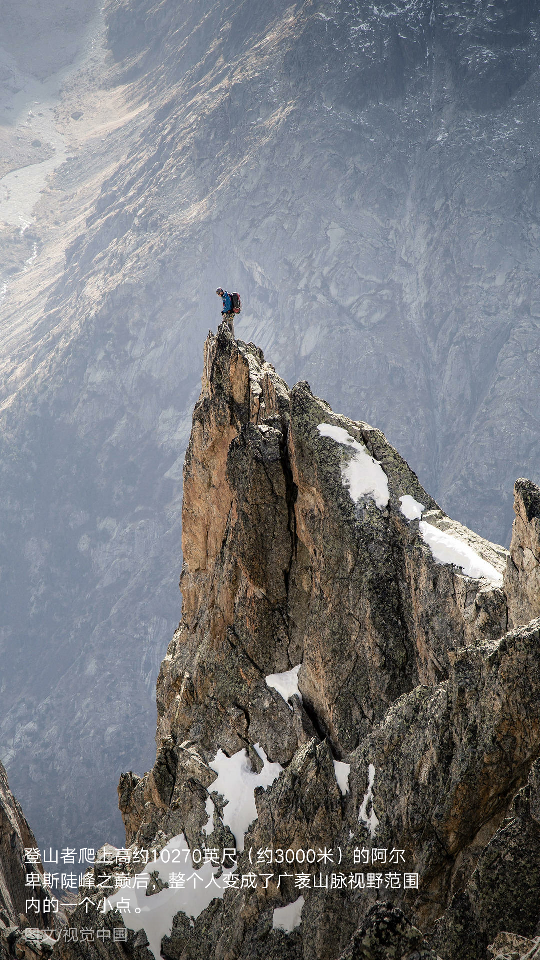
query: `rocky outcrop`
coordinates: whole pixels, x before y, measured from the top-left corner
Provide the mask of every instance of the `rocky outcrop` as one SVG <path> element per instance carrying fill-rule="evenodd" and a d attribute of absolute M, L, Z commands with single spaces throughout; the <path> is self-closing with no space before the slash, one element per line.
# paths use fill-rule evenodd
<path fill-rule="evenodd" d="M 508 599 L 508 613 L 510 625 L 515 626 L 526 623 L 540 615 L 540 488 L 530 480 L 520 479 L 515 482 L 514 493 L 514 509 L 516 516 L 513 524 L 510 550 L 505 578 L 505 588 Z"/>
<path fill-rule="evenodd" d="M 124 773 L 118 789 L 129 848 L 161 851 L 172 838 L 195 851 L 211 850 L 230 869 L 230 848 L 238 847 L 236 879 L 197 910 L 187 902 L 156 940 L 155 923 L 127 937 L 127 956 L 160 952 L 168 960 L 338 960 L 411 960 L 488 960 L 488 947 L 503 936 L 532 940 L 540 923 L 538 858 L 540 723 L 540 619 L 509 630 L 509 625 L 532 612 L 534 565 L 516 565 L 518 535 L 523 540 L 535 518 L 533 484 L 516 484 L 516 527 L 511 554 L 447 517 L 380 431 L 337 414 L 302 381 L 290 389 L 255 345 L 234 340 L 225 324 L 206 340 L 202 382 L 184 467 L 182 618 L 162 664 L 158 682 L 157 756 L 153 769 L 142 777 Z M 54 949 L 63 960 L 94 956 L 95 947 L 63 943 Z M 520 868 L 528 873 L 519 898 L 508 897 L 508 882 L 516 883 Z M 147 892 L 157 900 L 164 892 L 164 876 L 154 874 Z M 115 911 L 105 921 L 130 926 L 130 918 Z M 242 822 L 237 810 L 253 793 L 249 814 Z M 290 859 L 273 860 L 276 848 Z M 98 930 L 99 910 L 90 923 Z"/>
<path fill-rule="evenodd" d="M 540 822 L 534 814 L 531 792 L 537 793 L 534 783 L 518 793 L 500 827 L 480 855 L 477 865 L 464 890 L 453 898 L 446 913 L 437 923 L 431 937 L 433 944 L 438 947 L 441 957 L 462 960 L 478 956 L 495 955 L 503 954 L 504 941 L 521 940 L 521 949 L 517 950 L 514 942 L 512 954 L 519 959 L 522 955 L 533 956 L 534 943 L 529 940 L 538 934 L 540 881 L 539 861 L 540 849 Z M 490 948 L 491 940 L 500 947 Z"/>
<path fill-rule="evenodd" d="M 25 848 L 37 848 L 36 840 L 24 816 L 20 806 L 9 788 L 6 772 L 0 763 L 0 920 L 6 925 L 19 925 L 21 918 L 27 924 L 26 909 L 26 900 L 29 896 L 28 889 L 25 885 L 27 868 L 25 860 Z M 48 893 L 46 887 L 37 885 L 35 896 L 42 900 Z M 34 872 L 43 875 L 43 868 L 40 858 Z M 41 921 L 35 925 L 41 926 Z"/>
<path fill-rule="evenodd" d="M 206 342 L 202 395 L 195 409 L 184 474 L 182 620 L 163 662 L 158 682 L 158 763 L 151 775 L 140 782 L 122 780 L 122 802 L 132 838 L 147 815 L 147 802 L 154 809 L 167 808 L 179 775 L 174 744 L 194 741 L 213 756 L 219 747 L 231 752 L 258 741 L 271 760 L 285 764 L 315 734 L 328 737 L 337 758 L 348 756 L 396 699 L 421 683 L 430 684 L 447 676 L 451 655 L 467 644 L 501 635 L 506 627 L 506 607 L 501 589 L 488 581 L 463 575 L 459 568 L 437 563 L 422 535 L 418 519 L 407 519 L 401 498 L 410 499 L 435 531 L 452 525 L 380 431 L 337 415 L 302 382 L 290 391 L 256 347 L 234 341 L 225 328 Z M 454 523 L 451 531 L 460 544 L 474 542 L 498 582 L 507 554 Z M 300 696 L 292 708 L 264 681 L 267 675 L 288 671 L 299 665 Z M 375 484 L 385 481 L 380 504 L 370 495 L 353 496 L 345 471 L 371 469 Z"/>
<path fill-rule="evenodd" d="M 400 910 L 390 903 L 384 903 L 375 906 L 370 910 L 362 927 L 355 934 L 340 960 L 398 960 L 404 956 L 416 960 L 439 960 L 428 945 L 419 930 L 413 926 Z"/>
<path fill-rule="evenodd" d="M 534 621 L 528 627 L 506 634 L 499 642 L 465 649 L 455 656 L 448 680 L 433 689 L 422 686 L 398 700 L 352 758 L 351 781 L 360 773 L 355 790 L 359 804 L 367 786 L 369 764 L 373 765 L 372 802 L 379 818 L 378 832 L 392 845 L 406 848 L 422 878 L 420 892 L 407 897 L 424 928 L 441 916 L 450 897 L 460 894 L 483 847 L 507 811 L 509 801 L 527 781 L 533 763 L 540 754 L 539 657 L 540 621 Z M 536 897 L 539 887 L 536 869 L 528 878 Z M 519 858 L 522 867 L 526 859 Z"/>
<path fill-rule="evenodd" d="M 506 932 L 499 933 L 493 943 L 489 945 L 488 950 L 495 960 L 537 960 L 540 956 L 540 940 L 537 938 L 531 940 Z"/>

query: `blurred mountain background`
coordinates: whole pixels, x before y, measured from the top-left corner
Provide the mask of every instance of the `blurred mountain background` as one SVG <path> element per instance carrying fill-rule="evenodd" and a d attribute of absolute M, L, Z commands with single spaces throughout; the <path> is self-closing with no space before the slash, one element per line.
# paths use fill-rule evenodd
<path fill-rule="evenodd" d="M 216 286 L 240 290 L 244 304 L 235 335 L 256 342 L 291 384 L 303 378 L 337 410 L 381 428 L 447 512 L 490 540 L 509 543 L 515 477 L 540 478 L 540 239 L 538 3 L 530 0 L 266 0 L 49 0 L 0 0 L 0 757 L 41 846 L 95 846 L 124 840 L 115 791 L 120 771 L 149 769 L 154 760 L 155 678 L 180 612 L 182 462 L 200 382 L 203 338 L 220 320 Z"/>

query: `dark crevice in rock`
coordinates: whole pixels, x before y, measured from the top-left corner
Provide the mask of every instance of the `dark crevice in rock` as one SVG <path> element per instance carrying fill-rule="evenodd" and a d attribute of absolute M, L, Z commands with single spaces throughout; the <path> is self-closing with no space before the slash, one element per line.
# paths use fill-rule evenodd
<path fill-rule="evenodd" d="M 264 677 L 264 672 L 260 666 L 250 655 L 246 650 L 238 636 L 236 635 L 233 627 L 229 627 L 227 631 L 227 641 L 234 652 L 237 649 L 241 650 L 242 654 L 250 663 L 260 676 Z"/>
<path fill-rule="evenodd" d="M 289 566 L 284 572 L 285 588 L 288 595 L 289 590 L 289 584 L 292 565 L 297 558 L 298 541 L 296 525 L 296 521 L 295 506 L 298 494 L 298 490 L 293 478 L 289 455 L 287 439 L 287 432 L 286 431 L 280 446 L 280 450 L 283 473 L 285 480 L 286 502 L 288 514 L 288 528 L 291 539 L 291 556 Z"/>
<path fill-rule="evenodd" d="M 303 696 L 302 701 L 303 708 L 308 718 L 311 723 L 320 742 L 327 740 L 329 743 L 332 750 L 337 756 L 341 755 L 338 745 L 334 744 L 325 725 L 323 720 L 319 717 L 313 705 Z"/>

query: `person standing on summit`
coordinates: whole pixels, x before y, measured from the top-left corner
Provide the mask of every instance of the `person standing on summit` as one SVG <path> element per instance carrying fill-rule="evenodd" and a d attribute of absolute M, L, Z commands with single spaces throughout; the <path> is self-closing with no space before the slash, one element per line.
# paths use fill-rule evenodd
<path fill-rule="evenodd" d="M 226 322 L 234 337 L 234 317 L 235 313 L 239 313 L 241 308 L 240 296 L 236 293 L 231 294 L 220 287 L 216 289 L 216 294 L 222 298 L 223 308 L 221 312 L 224 322 Z"/>

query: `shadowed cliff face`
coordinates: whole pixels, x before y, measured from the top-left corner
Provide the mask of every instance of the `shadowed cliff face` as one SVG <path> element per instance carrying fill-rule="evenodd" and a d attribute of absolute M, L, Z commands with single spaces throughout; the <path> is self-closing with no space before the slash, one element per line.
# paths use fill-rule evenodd
<path fill-rule="evenodd" d="M 66 85 L 55 115 L 68 158 L 43 194 L 32 224 L 2 228 L 1 305 L 2 492 L 0 605 L 5 612 L 0 639 L 3 660 L 1 746 L 16 792 L 25 797 L 37 834 L 53 843 L 96 843 L 107 830 L 118 840 L 120 826 L 103 814 L 102 797 L 123 767 L 150 765 L 153 679 L 177 616 L 182 462 L 198 387 L 200 342 L 217 310 L 214 290 L 219 283 L 241 291 L 244 305 L 237 334 L 262 345 L 290 384 L 302 379 L 346 416 L 378 424 L 444 509 L 488 538 L 508 542 L 514 477 L 538 477 L 538 328 L 537 2 L 287 3 L 106 1 L 91 58 Z M 414 611 L 416 585 L 408 595 L 392 586 L 387 601 L 398 620 L 391 655 L 405 687 L 417 676 L 443 677 L 438 653 L 420 653 L 421 668 L 402 644 Z M 18 176 L 53 148 L 33 146 L 23 122 L 13 146 Z M 2 6 L 10 37 L 32 30 L 32 4 Z M 327 516 L 312 522 L 310 506 L 298 519 L 315 551 L 328 530 Z M 344 734 L 334 727 L 334 691 L 325 690 L 320 703 L 336 744 Z M 379 611 L 374 608 L 371 639 L 377 647 Z M 371 710 L 372 688 L 354 710 Z M 62 675 L 52 669 L 49 644 L 57 653 Z M 77 9 L 84 20 L 92 10 L 85 2 Z M 297 479 L 285 481 L 289 500 Z"/>

